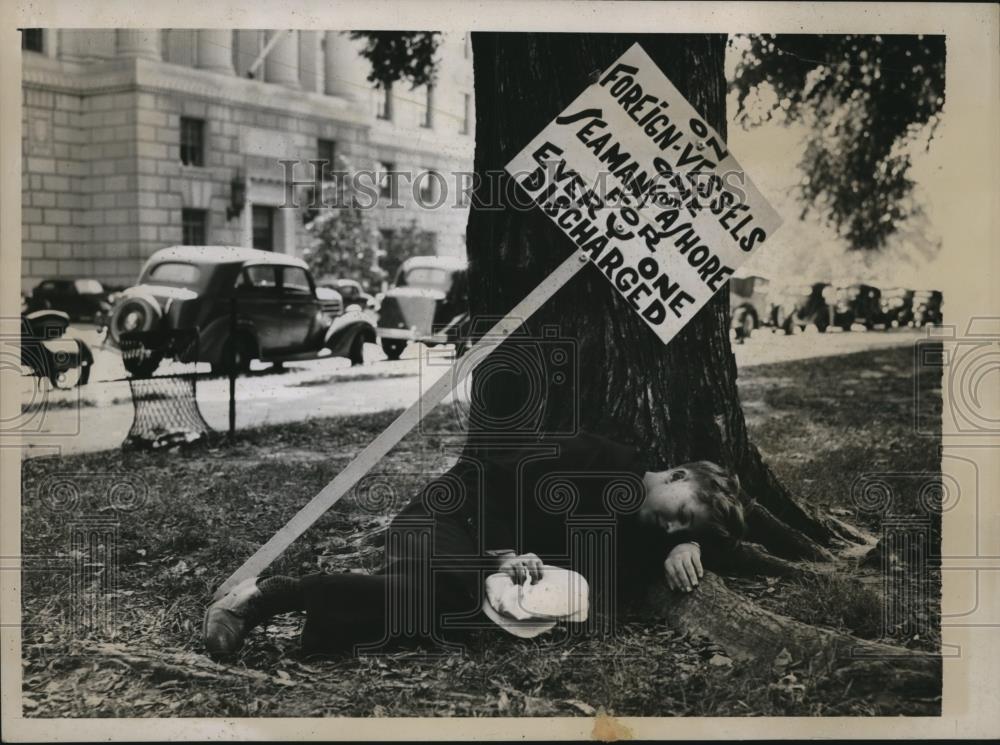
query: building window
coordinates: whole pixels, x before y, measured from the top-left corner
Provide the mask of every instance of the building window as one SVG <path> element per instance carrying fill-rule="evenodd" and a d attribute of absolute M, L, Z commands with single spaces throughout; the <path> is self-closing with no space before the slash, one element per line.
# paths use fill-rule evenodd
<path fill-rule="evenodd" d="M 275 208 L 266 206 L 254 205 L 252 209 L 252 239 L 253 247 L 261 250 L 274 251 Z"/>
<path fill-rule="evenodd" d="M 204 120 L 186 117 L 181 117 L 180 124 L 180 157 L 182 164 L 190 166 L 203 166 L 205 161 L 204 154 Z"/>
<path fill-rule="evenodd" d="M 379 192 L 381 196 L 395 202 L 397 177 L 395 177 L 396 167 L 395 162 L 383 161 L 378 163 L 378 174 Z"/>
<path fill-rule="evenodd" d="M 335 166 L 336 144 L 333 140 L 317 139 L 317 160 L 323 161 L 321 168 L 321 182 L 329 182 L 333 180 L 332 175 Z"/>
<path fill-rule="evenodd" d="M 461 128 L 461 134 L 470 134 L 471 118 L 471 95 L 467 93 L 463 95 L 463 116 Z"/>
<path fill-rule="evenodd" d="M 22 29 L 21 34 L 21 48 L 24 50 L 42 53 L 44 52 L 43 29 L 30 28 L 32 29 Z"/>
<path fill-rule="evenodd" d="M 182 241 L 183 245 L 207 245 L 208 211 L 203 209 L 190 209 L 186 208 L 182 210 Z"/>
<path fill-rule="evenodd" d="M 435 196 L 435 182 L 439 180 L 439 175 L 434 170 L 427 168 L 423 168 L 419 178 L 420 180 L 418 197 L 421 204 L 427 206 L 434 204 Z"/>
<path fill-rule="evenodd" d="M 392 88 L 391 84 L 380 84 L 378 88 L 378 98 L 377 118 L 385 120 L 391 120 L 393 112 L 392 109 Z"/>
<path fill-rule="evenodd" d="M 433 128 L 433 114 L 434 86 L 431 84 L 426 85 L 425 106 L 421 123 L 421 126 L 425 128 Z"/>

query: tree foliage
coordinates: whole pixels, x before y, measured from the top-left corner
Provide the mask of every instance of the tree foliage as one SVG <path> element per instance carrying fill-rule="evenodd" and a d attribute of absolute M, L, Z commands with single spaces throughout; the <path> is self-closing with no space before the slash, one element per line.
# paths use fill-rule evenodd
<path fill-rule="evenodd" d="M 392 281 L 402 263 L 407 259 L 413 256 L 424 255 L 433 255 L 435 251 L 429 240 L 428 234 L 418 226 L 416 220 L 412 220 L 398 229 L 389 231 L 384 235 L 379 254 L 379 264 L 387 279 Z"/>
<path fill-rule="evenodd" d="M 378 233 L 366 210 L 353 206 L 346 206 L 339 208 L 321 210 L 306 227 L 312 239 L 302 254 L 317 278 L 327 275 L 332 275 L 338 278 L 358 280 L 365 287 L 378 286 L 384 275 L 377 265 Z"/>
<path fill-rule="evenodd" d="M 749 37 L 732 84 L 738 100 L 737 121 L 748 127 L 776 118 L 789 122 L 800 121 L 810 126 L 801 166 L 803 174 L 799 192 L 806 210 L 812 208 L 831 221 L 853 250 L 879 249 L 906 218 L 920 211 L 911 198 L 914 182 L 908 177 L 911 161 L 908 146 L 925 136 L 928 147 L 939 121 L 945 95 L 945 40 L 943 36 L 855 35 L 762 35 Z"/>
<path fill-rule="evenodd" d="M 302 205 L 302 217 L 311 239 L 303 252 L 303 257 L 316 277 L 331 275 L 344 279 L 354 279 L 366 287 L 377 286 L 385 276 L 378 265 L 379 231 L 370 211 L 355 199 L 353 170 L 350 163 L 343 156 L 337 155 L 335 165 L 339 175 L 323 184 L 323 193 L 316 200 L 311 193 Z"/>
<path fill-rule="evenodd" d="M 440 32 L 426 31 L 352 31 L 351 39 L 366 41 L 361 53 L 371 64 L 371 70 L 366 78 L 370 81 L 384 88 L 399 80 L 407 80 L 414 88 L 434 82 L 436 64 L 435 57 L 440 40 Z"/>

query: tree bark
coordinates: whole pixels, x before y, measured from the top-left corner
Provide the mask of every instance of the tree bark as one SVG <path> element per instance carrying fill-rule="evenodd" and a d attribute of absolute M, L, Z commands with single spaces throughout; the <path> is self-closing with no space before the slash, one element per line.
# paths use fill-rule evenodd
<path fill-rule="evenodd" d="M 800 665 L 825 679 L 868 689 L 891 690 L 898 695 L 915 696 L 933 696 L 941 694 L 941 659 L 939 655 L 918 652 L 813 626 L 770 612 L 726 587 L 722 580 L 707 572 L 696 590 L 690 593 L 672 592 L 662 584 L 652 587 L 649 596 L 650 607 L 673 628 L 682 633 L 706 636 L 725 650 L 732 658 L 756 661 L 763 665 L 771 665 L 785 649 L 792 658 L 785 665 Z"/>
<path fill-rule="evenodd" d="M 585 267 L 525 324 L 527 336 L 545 343 L 542 329 L 552 327 L 573 345 L 579 374 L 576 386 L 556 383 L 543 366 L 540 381 L 529 371 L 507 369 L 500 375 L 487 364 L 474 374 L 473 433 L 505 433 L 513 415 L 537 400 L 538 431 L 560 432 L 579 427 L 637 446 L 648 455 L 647 469 L 656 470 L 703 458 L 728 466 L 738 474 L 746 492 L 765 511 L 751 510 L 750 537 L 784 558 L 825 560 L 845 536 L 793 499 L 763 462 L 759 451 L 750 443 L 736 385 L 737 370 L 729 339 L 729 289 L 719 292 L 666 347 L 595 267 Z M 517 186 L 503 174 L 503 166 L 594 80 L 594 76 L 637 41 L 709 123 L 725 138 L 724 35 L 657 35 L 473 33 L 476 110 L 475 170 L 480 183 L 474 191 L 467 233 L 472 317 L 502 317 L 576 248 L 539 209 L 496 208 Z M 510 339 L 502 347 L 525 343 Z"/>

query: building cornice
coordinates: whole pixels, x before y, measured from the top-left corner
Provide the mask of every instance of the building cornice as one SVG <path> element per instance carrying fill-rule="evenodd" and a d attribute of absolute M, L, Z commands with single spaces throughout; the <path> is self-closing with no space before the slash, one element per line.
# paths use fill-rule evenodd
<path fill-rule="evenodd" d="M 276 84 L 143 58 L 110 60 L 106 62 L 82 64 L 38 58 L 23 66 L 23 87 L 73 95 L 94 95 L 138 90 L 181 94 L 206 100 L 268 109 L 281 114 L 297 114 L 311 117 L 328 118 L 366 128 L 370 126 L 366 112 L 358 105 L 343 98 L 291 89 Z"/>
<path fill-rule="evenodd" d="M 458 160 L 472 158 L 474 147 L 472 139 L 462 135 L 450 136 L 427 129 L 405 129 L 389 123 L 374 120 L 365 104 L 335 96 L 286 88 L 281 85 L 154 60 L 121 58 L 103 62 L 77 63 L 34 56 L 23 65 L 23 84 L 25 88 L 81 96 L 137 91 L 144 91 L 179 94 L 212 102 L 247 106 L 283 115 L 295 115 L 347 124 L 366 131 L 370 144 L 416 155 L 431 153 Z"/>

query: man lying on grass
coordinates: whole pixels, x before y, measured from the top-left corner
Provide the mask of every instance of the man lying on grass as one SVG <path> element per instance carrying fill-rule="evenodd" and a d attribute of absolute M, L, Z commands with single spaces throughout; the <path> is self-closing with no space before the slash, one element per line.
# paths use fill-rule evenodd
<path fill-rule="evenodd" d="M 295 611 L 306 613 L 301 641 L 304 652 L 347 652 L 361 645 L 392 643 L 388 629 L 398 627 L 400 618 L 430 618 L 428 623 L 417 623 L 424 641 L 440 640 L 463 624 L 454 621 L 475 619 L 482 604 L 486 576 L 501 571 L 518 584 L 542 579 L 547 564 L 581 571 L 597 593 L 612 591 L 585 567 L 608 566 L 616 603 L 642 597 L 650 582 L 665 580 L 671 589 L 690 592 L 703 574 L 700 553 L 732 550 L 745 530 L 737 478 L 712 462 L 700 461 L 657 472 L 646 471 L 636 450 L 584 432 L 576 437 L 539 441 L 527 447 L 492 447 L 473 458 L 463 456 L 452 470 L 430 482 L 392 521 L 387 532 L 385 566 L 375 574 L 319 573 L 299 578 L 276 576 L 244 580 L 207 609 L 203 630 L 206 649 L 215 656 L 237 653 L 250 630 L 275 615 Z M 612 545 L 601 557 L 583 555 L 572 544 L 570 527 L 586 524 L 611 527 Z M 432 526 L 433 544 L 422 552 L 411 538 L 414 522 Z"/>

